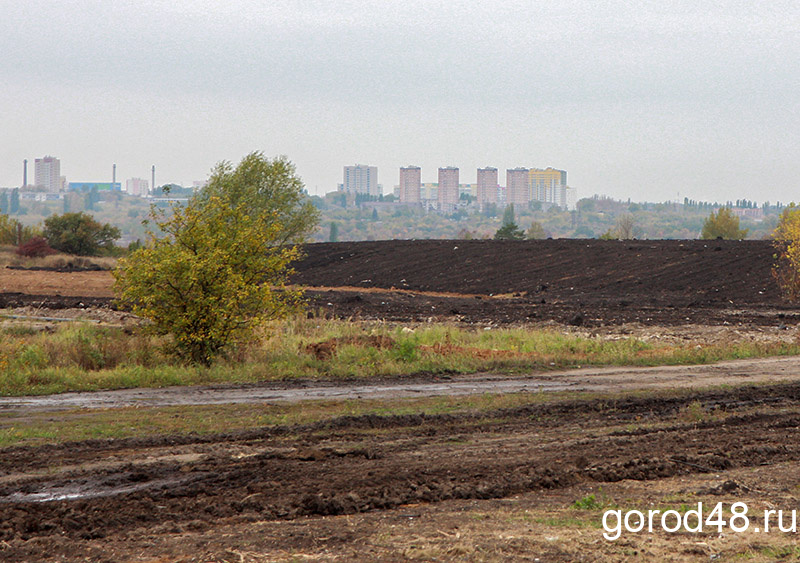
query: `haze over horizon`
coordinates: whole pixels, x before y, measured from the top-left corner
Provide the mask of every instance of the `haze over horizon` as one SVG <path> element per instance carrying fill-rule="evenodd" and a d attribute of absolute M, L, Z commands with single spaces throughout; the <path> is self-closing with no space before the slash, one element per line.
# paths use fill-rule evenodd
<path fill-rule="evenodd" d="M 474 182 L 476 167 L 497 166 L 504 185 L 505 169 L 518 166 L 563 168 L 581 198 L 597 193 L 621 199 L 660 201 L 677 199 L 800 201 L 800 114 L 795 90 L 800 76 L 800 4 L 784 0 L 758 5 L 742 1 L 647 3 L 578 0 L 568 3 L 501 0 L 488 4 L 457 0 L 446 3 L 342 0 L 331 2 L 278 0 L 263 6 L 237 0 L 226 2 L 103 1 L 59 2 L 1 0 L 3 17 L 0 22 L 2 137 L 0 141 L 0 186 L 18 186 L 22 180 L 22 160 L 29 159 L 29 179 L 33 179 L 33 159 L 51 155 L 61 159 L 62 173 L 71 181 L 110 181 L 112 164 L 116 162 L 118 182 L 133 177 L 150 178 L 150 166 L 157 166 L 157 184 L 201 181 L 219 160 L 235 161 L 255 150 L 292 159 L 311 193 L 324 194 L 342 181 L 342 166 L 359 163 L 377 166 L 385 194 L 397 183 L 399 166 L 421 165 L 423 182 L 434 182 L 438 166 L 459 166 L 462 182 Z"/>

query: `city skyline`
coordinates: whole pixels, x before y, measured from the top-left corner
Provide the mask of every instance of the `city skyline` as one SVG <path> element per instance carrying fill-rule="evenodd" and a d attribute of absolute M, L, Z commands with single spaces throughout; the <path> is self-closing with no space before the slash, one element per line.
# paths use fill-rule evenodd
<path fill-rule="evenodd" d="M 73 178 L 61 174 L 61 158 L 48 155 L 41 158 L 34 158 L 34 182 L 26 181 L 30 179 L 29 171 L 30 159 L 23 159 L 20 171 L 20 184 L 0 185 L 0 188 L 45 188 L 47 192 L 65 190 L 70 183 L 75 183 Z M 393 188 L 402 187 L 402 172 L 406 167 L 400 166 L 401 180 L 396 184 L 390 183 L 386 186 L 378 182 L 378 166 L 357 164 L 343 166 L 343 182 L 330 189 L 325 190 L 318 195 L 340 190 L 364 193 L 376 196 L 380 187 L 390 188 L 384 195 L 388 195 Z M 427 182 L 422 179 L 422 167 L 411 165 L 408 167 L 416 169 L 421 184 L 438 183 L 441 169 L 455 169 L 461 171 L 461 166 L 439 166 L 431 171 Z M 460 178 L 460 184 L 481 184 L 481 172 L 493 170 L 497 178 L 497 167 L 476 168 L 475 180 L 469 181 Z M 205 180 L 195 180 L 185 183 L 165 181 L 155 183 L 154 188 L 169 184 L 175 184 L 184 187 L 198 187 L 204 184 Z M 532 167 L 529 173 L 554 171 L 561 179 L 561 184 L 566 185 L 566 172 L 549 166 L 546 170 Z M 117 166 L 115 162 L 108 177 L 117 183 Z M 88 182 L 102 181 L 108 178 L 96 174 Z M 127 176 L 127 182 L 144 180 L 137 176 Z M 47 182 L 40 181 L 40 177 L 45 177 L 45 171 L 55 179 L 49 178 Z M 432 182 L 434 173 L 437 173 L 436 182 Z M 54 188 L 56 180 L 61 187 Z M 155 170 L 153 166 L 150 171 L 155 175 Z M 134 191 L 140 191 L 138 185 Z M 86 183 L 85 178 L 81 182 Z"/>
<path fill-rule="evenodd" d="M 432 199 L 421 195 L 425 191 L 437 187 L 442 178 L 442 171 L 455 170 L 455 180 L 447 182 L 451 187 L 456 185 L 462 190 L 469 186 L 478 204 L 493 203 L 524 205 L 532 201 L 554 203 L 566 209 L 573 209 L 578 200 L 576 186 L 567 186 L 567 171 L 548 166 L 547 169 L 518 167 L 506 169 L 506 185 L 499 184 L 499 169 L 490 166 L 475 169 L 475 181 L 468 181 L 461 177 L 461 169 L 457 166 L 436 167 L 437 182 L 422 181 L 421 167 L 414 165 L 400 166 L 398 183 L 385 186 L 377 182 L 377 166 L 357 164 L 343 166 L 345 183 L 338 183 L 336 187 L 314 195 L 323 195 L 340 191 L 365 194 L 373 196 L 394 194 L 401 201 L 410 201 L 401 195 L 411 188 L 404 188 L 404 172 L 412 172 L 412 183 L 417 194 L 412 201 L 419 203 L 420 199 Z M 60 159 L 49 155 L 42 158 L 35 158 L 35 182 L 21 183 L 17 186 L 0 186 L 0 191 L 25 187 L 33 190 L 56 191 L 70 191 L 90 185 L 102 185 L 104 189 L 115 189 L 142 197 L 148 196 L 153 189 L 166 185 L 177 185 L 184 188 L 198 189 L 205 185 L 205 180 L 197 180 L 184 184 L 173 182 L 156 182 L 151 189 L 149 180 L 133 176 L 124 181 L 116 181 L 116 164 L 112 165 L 113 182 L 95 181 L 71 181 L 65 176 L 57 176 L 60 169 Z M 43 169 L 60 180 L 60 189 L 39 182 L 39 177 L 44 175 Z M 744 198 L 735 198 L 758 203 L 779 203 L 785 206 L 789 201 L 773 200 L 748 200 Z M 29 178 L 29 159 L 23 159 L 22 179 Z M 494 187 L 495 195 L 487 195 L 487 172 Z M 707 203 L 730 204 L 733 198 L 718 200 L 698 200 Z M 582 197 L 612 197 L 607 194 L 582 192 Z M 657 200 L 626 198 L 631 201 L 657 203 Z M 448 205 L 453 206 L 456 198 L 448 196 Z M 351 174 L 353 185 L 347 188 L 348 178 Z M 685 200 L 698 201 L 693 197 L 683 196 Z M 155 171 L 153 166 L 151 178 L 155 178 Z M 677 199 L 669 200 L 679 203 L 683 200 Z M 50 170 L 54 166 L 55 174 Z M 522 195 L 523 189 L 528 195 Z"/>
<path fill-rule="evenodd" d="M 545 169 L 517 167 L 506 171 L 506 186 L 500 185 L 498 169 L 493 167 L 480 168 L 476 169 L 476 182 L 461 182 L 460 177 L 460 168 L 451 166 L 438 168 L 438 181 L 434 183 L 421 183 L 421 167 L 410 165 L 399 168 L 399 183 L 394 186 L 393 192 L 398 198 L 399 203 L 420 206 L 427 209 L 435 209 L 441 213 L 451 213 L 464 204 L 460 197 L 465 194 L 470 195 L 469 204 L 473 199 L 479 209 L 484 210 L 489 206 L 500 204 L 512 204 L 519 208 L 528 208 L 531 203 L 554 204 L 566 210 L 574 210 L 578 201 L 576 188 L 567 185 L 567 172 L 549 167 Z M 365 194 L 370 193 L 364 188 L 347 190 L 340 184 L 340 191 L 348 191 Z M 345 178 L 347 179 L 348 169 L 353 167 L 345 167 Z M 436 193 L 434 198 L 430 192 L 435 189 Z"/>
<path fill-rule="evenodd" d="M 314 3 L 284 0 L 263 5 L 244 2 L 113 2 L 51 3 L 36 0 L 6 5 L 0 26 L 2 138 L 0 142 L 0 186 L 19 186 L 22 160 L 52 153 L 62 160 L 62 175 L 79 180 L 106 180 L 116 162 L 119 178 L 148 178 L 152 164 L 158 168 L 157 184 L 201 181 L 220 160 L 235 162 L 254 150 L 289 157 L 312 195 L 335 189 L 343 162 L 367 162 L 388 171 L 412 161 L 426 172 L 450 162 L 470 172 L 489 163 L 501 170 L 543 161 L 570 171 L 570 181 L 586 195 L 597 193 L 621 199 L 722 201 L 741 197 L 787 201 L 799 199 L 800 109 L 795 95 L 800 51 L 794 24 L 800 14 L 800 4 L 781 0 L 765 5 L 726 1 L 712 5 L 681 0 L 658 6 L 617 2 L 529 3 L 507 0 L 481 5 L 463 0 L 434 5 L 417 0 Z M 423 171 L 423 183 L 436 178 Z"/>

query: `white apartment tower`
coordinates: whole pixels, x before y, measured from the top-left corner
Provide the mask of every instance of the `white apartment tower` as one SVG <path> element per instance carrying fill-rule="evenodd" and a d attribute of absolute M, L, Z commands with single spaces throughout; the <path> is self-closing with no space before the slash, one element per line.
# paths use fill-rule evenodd
<path fill-rule="evenodd" d="M 477 169 L 477 201 L 481 210 L 490 204 L 497 204 L 498 200 L 498 192 L 499 188 L 498 179 L 498 172 L 497 168 L 489 167 Z"/>
<path fill-rule="evenodd" d="M 531 200 L 530 193 L 529 174 L 529 170 L 525 168 L 515 168 L 513 169 L 507 169 L 507 184 L 506 188 L 507 200 L 507 204 L 514 204 L 515 208 L 518 210 L 527 208 Z"/>
<path fill-rule="evenodd" d="M 344 166 L 343 183 L 342 189 L 348 193 L 356 193 L 367 194 L 373 196 L 381 196 L 378 184 L 377 167 L 361 165 L 358 164 L 354 166 Z"/>
<path fill-rule="evenodd" d="M 149 193 L 149 181 L 145 179 L 137 178 L 131 178 L 126 181 L 126 192 L 131 195 L 134 195 L 140 197 L 146 197 Z"/>
<path fill-rule="evenodd" d="M 440 212 L 454 212 L 458 204 L 459 198 L 459 168 L 455 167 L 438 168 L 438 204 Z"/>
<path fill-rule="evenodd" d="M 403 203 L 420 203 L 421 199 L 421 169 L 417 166 L 400 167 L 399 192 L 399 200 Z"/>
<path fill-rule="evenodd" d="M 563 208 L 569 211 L 573 211 L 577 209 L 577 192 L 575 188 L 565 186 L 563 190 L 564 195 L 563 198 L 563 205 L 559 203 Z"/>
<path fill-rule="evenodd" d="M 60 169 L 60 160 L 51 156 L 46 156 L 42 158 L 35 159 L 35 163 L 34 178 L 36 187 L 47 192 L 57 192 L 62 191 L 63 185 Z"/>

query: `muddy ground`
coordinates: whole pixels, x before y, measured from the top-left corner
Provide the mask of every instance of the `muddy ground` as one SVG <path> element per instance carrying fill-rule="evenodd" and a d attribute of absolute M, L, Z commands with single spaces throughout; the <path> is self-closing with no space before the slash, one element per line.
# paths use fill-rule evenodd
<path fill-rule="evenodd" d="M 62 560 L 123 561 L 252 561 L 313 559 L 419 559 L 595 561 L 623 558 L 635 551 L 660 559 L 703 560 L 758 550 L 767 542 L 795 541 L 786 534 L 763 535 L 726 533 L 625 535 L 619 543 L 604 540 L 598 527 L 604 506 L 645 509 L 649 503 L 677 508 L 686 503 L 750 500 L 752 513 L 766 505 L 788 510 L 798 508 L 796 465 L 800 460 L 800 383 L 692 392 L 684 395 L 546 402 L 480 414 L 346 417 L 307 426 L 262 428 L 233 434 L 91 441 L 54 446 L 6 448 L 0 458 L 0 556 L 5 561 Z M 570 507 L 593 491 L 597 496 L 586 511 Z M 518 503 L 509 515 L 492 498 Z M 494 523 L 481 531 L 469 532 L 485 518 Z M 419 537 L 402 533 L 397 528 L 418 528 Z"/>
<path fill-rule="evenodd" d="M 799 509 L 800 372 L 791 358 L 708 368 L 670 368 L 659 375 L 635 369 L 565 375 L 602 395 L 578 400 L 536 395 L 525 407 L 463 414 L 343 417 L 306 426 L 276 426 L 213 436 L 179 435 L 0 449 L 0 561 L 136 561 L 461 560 L 596 561 L 623 560 L 770 561 L 800 557 L 796 534 L 754 532 L 762 509 Z M 462 324 L 543 326 L 611 338 L 628 335 L 657 340 L 795 339 L 799 312 L 782 301 L 770 277 L 772 249 L 765 241 L 544 241 L 499 243 L 483 241 L 396 241 L 310 245 L 293 281 L 309 285 L 310 315 L 410 323 L 457 322 Z M 73 316 L 100 310 L 99 321 L 125 324 L 125 312 L 111 312 L 110 276 L 107 272 L 35 273 L 0 271 L 0 307 L 14 307 L 24 316 Z M 693 508 L 700 500 L 706 504 L 748 502 L 754 526 L 745 533 L 723 532 L 628 534 L 613 542 L 603 539 L 600 523 L 604 509 Z M 6 421 L 25 419 L 24 404 L 5 411 Z"/>

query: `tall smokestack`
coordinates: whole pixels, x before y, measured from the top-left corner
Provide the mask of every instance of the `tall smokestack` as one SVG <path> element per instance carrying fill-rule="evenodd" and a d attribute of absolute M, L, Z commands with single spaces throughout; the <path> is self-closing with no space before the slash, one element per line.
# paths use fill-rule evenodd
<path fill-rule="evenodd" d="M 112 192 L 115 188 L 116 180 L 116 164 L 113 164 L 112 171 L 112 187 L 111 185 Z"/>
<path fill-rule="evenodd" d="M 153 193 L 154 192 L 156 187 L 155 184 L 155 165 L 153 165 L 152 168 L 152 176 L 151 193 Z"/>
<path fill-rule="evenodd" d="M 27 186 L 27 159 L 24 159 L 23 181 L 23 187 Z"/>

